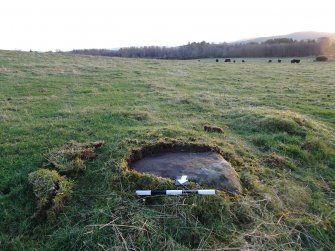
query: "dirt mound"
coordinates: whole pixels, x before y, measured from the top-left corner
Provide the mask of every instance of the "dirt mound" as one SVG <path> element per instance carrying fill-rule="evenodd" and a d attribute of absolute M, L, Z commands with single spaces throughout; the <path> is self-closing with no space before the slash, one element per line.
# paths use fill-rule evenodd
<path fill-rule="evenodd" d="M 204 131 L 208 132 L 223 133 L 224 133 L 224 130 L 222 128 L 215 126 L 209 125 L 205 125 L 204 127 Z"/>

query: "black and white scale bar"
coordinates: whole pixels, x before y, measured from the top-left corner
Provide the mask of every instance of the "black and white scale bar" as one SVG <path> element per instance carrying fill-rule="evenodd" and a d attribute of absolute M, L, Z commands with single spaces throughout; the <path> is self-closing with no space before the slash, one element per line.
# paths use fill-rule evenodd
<path fill-rule="evenodd" d="M 139 196 L 143 196 L 162 195 L 178 195 L 189 194 L 208 195 L 214 195 L 216 194 L 216 190 L 214 189 L 200 189 L 198 190 L 136 190 L 136 194 Z"/>

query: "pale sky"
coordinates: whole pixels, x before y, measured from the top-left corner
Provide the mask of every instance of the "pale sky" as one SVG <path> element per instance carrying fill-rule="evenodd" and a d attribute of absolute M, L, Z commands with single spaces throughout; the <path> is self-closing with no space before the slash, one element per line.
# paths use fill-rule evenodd
<path fill-rule="evenodd" d="M 0 49 L 12 49 L 45 51 L 58 49 L 65 50 L 88 48 L 113 48 L 150 45 L 171 46 L 181 45 L 190 42 L 200 42 L 204 40 L 208 42 L 217 42 L 231 41 L 262 36 L 281 35 L 299 31 L 312 31 L 335 32 L 335 0 L 329 0 L 121 0 L 7 0 L 0 0 Z"/>

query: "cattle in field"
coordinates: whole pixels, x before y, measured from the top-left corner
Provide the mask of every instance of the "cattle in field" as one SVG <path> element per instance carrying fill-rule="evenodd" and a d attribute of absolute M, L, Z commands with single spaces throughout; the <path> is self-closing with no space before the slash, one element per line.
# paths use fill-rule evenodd
<path fill-rule="evenodd" d="M 278 59 L 278 63 L 281 63 L 283 61 L 280 59 Z"/>
<path fill-rule="evenodd" d="M 230 58 L 226 58 L 224 62 L 231 62 L 231 59 Z"/>
<path fill-rule="evenodd" d="M 244 61 L 246 60 L 242 60 L 242 63 L 246 62 Z"/>
<path fill-rule="evenodd" d="M 216 59 L 216 62 L 219 62 L 219 59 Z"/>
<path fill-rule="evenodd" d="M 293 59 L 292 58 L 291 63 L 300 63 L 300 59 Z"/>
<path fill-rule="evenodd" d="M 329 59 L 325 56 L 320 56 L 316 57 L 315 61 L 320 62 L 324 62 L 328 60 Z"/>
<path fill-rule="evenodd" d="M 236 63 L 236 60 L 233 60 L 233 63 Z"/>
<path fill-rule="evenodd" d="M 269 61 L 268 59 L 268 63 L 272 63 L 272 62 L 271 58 Z"/>

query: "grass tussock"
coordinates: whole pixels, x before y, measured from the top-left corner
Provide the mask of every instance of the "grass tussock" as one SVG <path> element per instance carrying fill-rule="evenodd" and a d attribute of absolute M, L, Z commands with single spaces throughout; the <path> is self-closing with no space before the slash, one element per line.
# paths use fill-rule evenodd
<path fill-rule="evenodd" d="M 72 191 L 72 182 L 67 179 L 63 176 L 60 176 L 55 170 L 41 169 L 37 170 L 37 171 L 30 173 L 28 177 L 28 181 L 31 185 L 35 196 L 37 200 L 37 211 L 34 216 L 36 218 L 40 221 L 47 219 L 49 221 L 55 221 L 57 215 L 64 205 L 65 201 L 70 195 Z"/>
<path fill-rule="evenodd" d="M 265 132 L 269 134 L 278 133 L 286 133 L 289 135 L 296 136 L 305 137 L 308 130 L 317 130 L 318 125 L 310 119 L 297 113 L 295 113 L 288 111 L 270 109 L 258 108 L 253 109 L 241 109 L 232 113 L 223 116 L 229 116 L 233 118 L 237 123 L 233 124 L 233 127 L 239 130 L 255 132 Z"/>

